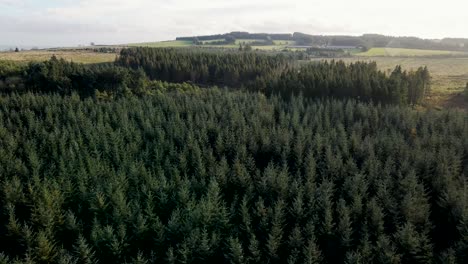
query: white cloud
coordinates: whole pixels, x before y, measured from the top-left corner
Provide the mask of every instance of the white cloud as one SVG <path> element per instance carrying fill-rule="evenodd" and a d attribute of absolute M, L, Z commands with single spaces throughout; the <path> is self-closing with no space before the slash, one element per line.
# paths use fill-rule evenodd
<path fill-rule="evenodd" d="M 368 0 L 332 0 L 328 1 L 308 0 L 297 0 L 288 2 L 283 0 L 216 0 L 170 0 L 166 1 L 158 0 L 63 0 L 59 2 L 55 0 L 53 7 L 31 10 L 26 17 L 12 17 L 13 21 L 24 21 L 18 25 L 0 26 L 0 34 L 6 32 L 14 33 L 17 38 L 24 32 L 24 39 L 42 38 L 41 34 L 47 34 L 50 42 L 59 42 L 73 44 L 82 39 L 81 43 L 92 41 L 103 43 L 121 43 L 172 39 L 177 36 L 222 33 L 234 30 L 262 32 L 287 32 L 300 31 L 313 34 L 360 34 L 369 32 L 396 35 L 414 35 L 424 37 L 436 37 L 453 36 L 468 37 L 467 27 L 468 21 L 465 12 L 467 5 L 463 0 L 428 1 L 418 0 L 409 1 L 405 0 L 382 1 Z M 0 4 L 15 4 L 28 3 L 28 0 L 0 0 Z M 75 31 L 77 36 L 70 37 Z M 26 37 L 28 30 L 31 35 Z"/>
<path fill-rule="evenodd" d="M 22 1 L 8 0 L 0 0 L 0 5 L 18 5 L 16 4 L 22 3 Z"/>

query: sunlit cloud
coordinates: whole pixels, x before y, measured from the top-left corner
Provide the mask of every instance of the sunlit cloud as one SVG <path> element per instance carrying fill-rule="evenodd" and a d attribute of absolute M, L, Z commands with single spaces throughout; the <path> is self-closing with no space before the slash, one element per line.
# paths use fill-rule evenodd
<path fill-rule="evenodd" d="M 409 1 L 405 0 L 383 1 L 361 0 L 351 1 L 337 0 L 331 1 L 297 0 L 292 3 L 281 0 L 244 0 L 234 1 L 220 0 L 216 1 L 200 0 L 172 0 L 166 1 L 154 0 L 17 0 L 0 0 L 0 18 L 0 33 L 3 37 L 0 41 L 12 43 L 16 41 L 66 45 L 94 42 L 103 43 L 123 43 L 172 39 L 179 36 L 222 33 L 237 30 L 256 32 L 283 32 L 290 33 L 297 31 L 313 34 L 344 34 L 357 35 L 365 33 L 380 33 L 390 35 L 411 35 L 429 38 L 454 37 L 468 37 L 468 21 L 465 14 L 467 4 L 463 0 L 429 1 Z"/>

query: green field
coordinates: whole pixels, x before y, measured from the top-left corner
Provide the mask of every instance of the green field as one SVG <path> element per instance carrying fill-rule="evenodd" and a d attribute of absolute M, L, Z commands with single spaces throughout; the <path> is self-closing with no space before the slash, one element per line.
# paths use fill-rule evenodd
<path fill-rule="evenodd" d="M 192 42 L 190 41 L 163 41 L 159 42 L 155 42 L 137 43 L 129 44 L 126 46 L 133 47 L 188 47 L 192 46 Z"/>
<path fill-rule="evenodd" d="M 235 45 L 243 44 L 245 43 L 246 44 L 259 41 L 263 41 L 260 39 L 237 39 L 235 42 Z M 218 42 L 225 41 L 225 39 L 217 39 L 213 40 L 201 41 L 204 45 L 209 45 L 215 42 Z M 230 44 L 232 45 L 216 45 L 219 46 L 230 46 L 234 45 L 234 44 Z"/>
<path fill-rule="evenodd" d="M 255 46 L 251 47 L 255 50 L 259 49 L 257 50 L 272 51 L 278 51 L 282 50 L 286 48 L 286 46 L 276 45 L 267 45 L 265 46 Z"/>
<path fill-rule="evenodd" d="M 194 47 L 193 43 L 190 41 L 164 41 L 160 42 L 156 42 L 138 43 L 129 44 L 126 46 L 133 47 L 158 47 L 162 48 L 169 47 Z M 237 39 L 235 44 L 223 45 L 210 45 L 214 42 L 222 41 L 225 39 L 218 39 L 216 40 L 201 41 L 204 45 L 200 47 L 213 48 L 218 48 L 237 49 L 241 43 L 244 44 L 264 41 L 259 39 Z M 253 46 L 252 45 L 253 49 L 264 50 L 281 50 L 285 48 L 290 45 L 292 45 L 296 42 L 285 40 L 274 40 L 274 45 L 270 45 L 262 46 L 264 45 L 257 46 Z"/>
<path fill-rule="evenodd" d="M 216 40 L 211 40 L 201 41 L 201 43 L 205 44 L 209 44 L 215 42 L 223 41 L 226 39 L 214 39 Z"/>
<path fill-rule="evenodd" d="M 107 53 L 101 53 L 89 51 L 76 51 L 72 50 L 68 51 L 61 51 L 42 50 L 38 51 L 33 51 L 11 52 L 0 52 L 0 60 L 6 60 L 26 62 L 37 61 L 44 61 L 49 59 L 54 55 L 59 58 L 62 58 L 68 61 L 73 61 L 73 62 L 89 64 L 98 63 L 111 62 L 115 60 L 117 54 Z"/>
<path fill-rule="evenodd" d="M 275 40 L 273 41 L 275 45 L 286 46 L 291 45 L 295 45 L 296 43 L 295 41 L 285 40 Z"/>
<path fill-rule="evenodd" d="M 373 57 L 407 57 L 430 56 L 445 56 L 468 55 L 468 53 L 452 51 L 436 50 L 429 50 L 413 49 L 391 48 L 372 48 L 366 52 L 357 53 L 356 56 Z"/>
<path fill-rule="evenodd" d="M 254 48 L 252 49 L 267 50 L 281 50 L 286 48 L 287 46 L 296 44 L 295 43 L 295 41 L 281 40 L 277 40 L 273 41 L 274 45 L 263 45 L 255 46 L 257 45 L 251 46 Z M 239 39 L 241 40 L 237 40 L 236 43 L 238 45 L 241 43 L 246 43 L 259 42 L 264 41 L 260 39 L 256 40 L 247 40 Z"/>
<path fill-rule="evenodd" d="M 255 42 L 261 42 L 265 40 L 259 39 L 237 39 L 235 43 L 236 44 L 238 45 L 242 43 L 243 44 L 249 44 Z"/>

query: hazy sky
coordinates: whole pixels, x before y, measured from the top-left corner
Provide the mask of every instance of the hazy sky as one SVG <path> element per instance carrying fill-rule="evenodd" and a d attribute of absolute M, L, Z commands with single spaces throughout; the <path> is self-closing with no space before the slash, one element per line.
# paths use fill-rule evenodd
<path fill-rule="evenodd" d="M 185 35 L 198 35 L 239 31 L 262 32 L 278 32 L 291 33 L 295 31 L 313 34 L 343 34 L 358 35 L 364 33 L 379 33 L 389 35 L 417 36 L 427 38 L 458 37 L 468 37 L 468 5 L 466 0 L 390 0 L 386 1 L 374 0 L 296 0 L 292 1 L 278 0 L 55 0 L 0 0 L 0 45 L 43 46 L 56 46 L 86 44 L 92 42 L 110 44 L 165 40 Z"/>

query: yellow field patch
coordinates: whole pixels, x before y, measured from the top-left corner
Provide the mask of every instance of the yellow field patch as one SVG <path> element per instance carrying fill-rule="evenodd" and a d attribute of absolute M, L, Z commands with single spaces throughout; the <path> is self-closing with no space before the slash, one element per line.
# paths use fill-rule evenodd
<path fill-rule="evenodd" d="M 133 47 L 153 47 L 157 48 L 158 47 L 162 48 L 171 47 L 188 47 L 192 46 L 192 41 L 163 41 L 159 42 L 155 42 L 139 43 L 129 44 L 126 46 Z"/>
<path fill-rule="evenodd" d="M 356 56 L 374 57 L 378 56 L 379 57 L 413 57 L 424 56 L 445 56 L 468 55 L 468 53 L 454 51 L 434 50 L 411 49 L 393 48 L 372 48 L 366 52 L 357 53 Z"/>
<path fill-rule="evenodd" d="M 68 61 L 72 61 L 78 63 L 83 63 L 88 64 L 109 62 L 113 62 L 117 55 L 110 53 L 101 53 L 89 51 L 50 51 L 42 50 L 40 51 L 32 51 L 10 52 L 0 52 L 0 60 L 6 60 L 26 62 L 32 62 L 45 61 L 49 59 L 54 55 L 58 58 L 62 58 Z"/>

